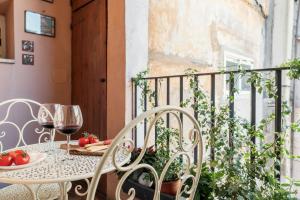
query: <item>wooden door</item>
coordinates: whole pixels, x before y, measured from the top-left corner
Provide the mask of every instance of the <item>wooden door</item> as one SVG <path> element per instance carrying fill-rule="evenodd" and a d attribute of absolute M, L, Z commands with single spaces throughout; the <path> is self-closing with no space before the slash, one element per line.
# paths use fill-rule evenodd
<path fill-rule="evenodd" d="M 106 136 L 106 111 L 107 88 L 106 79 L 106 71 L 107 37 L 107 25 L 106 0 L 73 0 L 72 3 L 73 10 L 72 17 L 72 104 L 79 104 L 82 110 L 84 122 L 82 130 L 90 132 L 98 136 L 102 139 Z"/>

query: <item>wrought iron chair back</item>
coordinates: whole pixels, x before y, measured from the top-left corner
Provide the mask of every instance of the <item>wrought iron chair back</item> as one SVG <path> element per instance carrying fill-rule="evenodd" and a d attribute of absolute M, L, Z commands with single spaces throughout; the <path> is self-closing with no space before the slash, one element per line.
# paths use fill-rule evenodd
<path fill-rule="evenodd" d="M 0 103 L 0 108 L 2 113 L 0 119 L 0 152 L 3 152 L 6 148 L 4 143 L 3 145 L 3 140 L 9 137 L 9 131 L 2 130 L 4 125 L 10 127 L 10 130 L 14 129 L 18 136 L 14 139 L 15 143 L 9 148 L 14 148 L 27 145 L 26 139 L 24 136 L 25 131 L 30 125 L 34 123 L 38 123 L 38 114 L 36 110 L 43 106 L 38 102 L 33 100 L 25 99 L 13 99 L 5 101 Z M 47 130 L 41 127 L 34 127 L 33 133 L 37 134 L 38 140 L 39 143 L 48 141 L 54 139 L 54 134 L 51 138 L 51 133 Z M 29 111 L 29 115 L 27 112 L 28 121 L 25 121 L 25 123 L 20 124 L 14 119 L 13 121 L 11 115 L 14 114 L 14 116 L 21 116 L 21 113 L 18 113 L 16 109 L 17 105 L 24 107 Z M 53 120 L 53 117 L 46 107 L 44 115 L 50 116 Z M 11 113 L 14 112 L 16 113 Z"/>
<path fill-rule="evenodd" d="M 140 169 L 146 169 L 151 172 L 154 180 L 155 189 L 153 199 L 158 200 L 160 199 L 160 192 L 164 178 L 170 166 L 175 159 L 181 158 L 185 158 L 184 168 L 183 172 L 180 176 L 180 188 L 177 192 L 176 199 L 179 199 L 183 197 L 187 199 L 193 199 L 200 177 L 203 153 L 203 143 L 199 125 L 196 119 L 185 110 L 179 107 L 167 106 L 158 107 L 146 112 L 144 112 L 122 129 L 113 141 L 109 149 L 106 151 L 98 165 L 94 176 L 89 187 L 87 199 L 92 200 L 94 199 L 96 190 L 105 165 L 112 159 L 112 164 L 116 170 L 123 173 L 123 174 L 118 183 L 115 194 L 115 199 L 120 200 L 122 188 L 125 182 L 131 174 Z M 146 163 L 141 163 L 142 159 L 145 154 L 147 148 L 150 144 L 150 137 L 153 133 L 157 122 L 167 114 L 174 116 L 179 126 L 179 138 L 178 136 L 179 143 L 179 147 L 166 164 L 161 173 L 159 175 L 154 167 Z M 118 163 L 117 154 L 125 149 L 129 152 L 133 152 L 135 148 L 135 143 L 131 136 L 132 130 L 140 124 L 146 121 L 147 119 L 147 124 L 149 124 L 142 148 L 140 153 L 135 160 L 131 160 L 130 164 L 126 165 Z M 183 133 L 183 127 L 182 120 L 183 116 L 191 122 L 191 130 L 189 130 L 189 138 L 184 140 Z M 132 200 L 136 197 L 136 192 L 134 188 L 131 188 L 128 192 L 129 197 L 128 199 Z M 191 174 L 191 168 L 193 164 L 192 154 L 196 152 L 197 157 L 194 164 L 195 174 Z M 190 185 L 186 184 L 190 181 Z"/>

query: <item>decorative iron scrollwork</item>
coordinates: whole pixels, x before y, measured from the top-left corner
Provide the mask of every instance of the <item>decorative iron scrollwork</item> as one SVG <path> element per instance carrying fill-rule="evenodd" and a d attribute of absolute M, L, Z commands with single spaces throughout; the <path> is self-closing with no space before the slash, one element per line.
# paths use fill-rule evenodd
<path fill-rule="evenodd" d="M 167 106 L 163 107 L 159 107 L 144 113 L 139 116 L 127 125 L 117 136 L 114 140 L 111 146 L 104 155 L 97 168 L 96 174 L 92 180 L 88 195 L 88 200 L 93 200 L 98 182 L 102 173 L 102 170 L 106 162 L 112 157 L 114 168 L 122 173 L 122 175 L 117 186 L 115 197 L 117 200 L 121 200 L 121 191 L 124 184 L 129 177 L 131 175 L 136 171 L 142 169 L 147 169 L 153 178 L 154 186 L 154 200 L 160 200 L 160 190 L 166 174 L 169 168 L 174 161 L 179 158 L 185 161 L 183 164 L 183 172 L 180 176 L 180 188 L 177 192 L 176 199 L 180 199 L 183 195 L 193 199 L 198 183 L 200 176 L 202 164 L 203 148 L 202 138 L 199 124 L 198 123 L 195 118 L 182 108 Z M 178 125 L 178 130 L 179 134 L 178 141 L 179 146 L 165 165 L 161 173 L 159 175 L 154 167 L 141 162 L 145 154 L 146 150 L 150 145 L 150 136 L 153 134 L 155 127 L 161 118 L 167 114 L 174 116 Z M 128 136 L 132 129 L 146 120 L 148 125 L 143 145 L 138 156 L 127 165 L 122 165 L 116 161 L 117 155 L 122 151 L 126 151 L 131 154 L 135 148 L 135 142 Z M 182 116 L 185 116 L 191 122 L 192 126 L 191 130 L 188 133 L 188 137 L 184 137 L 182 120 Z M 128 192 L 129 198 L 127 199 L 133 200 L 136 194 L 136 190 L 132 187 Z M 194 165 L 191 156 L 196 150 L 198 158 L 194 164 Z M 190 170 L 193 165 L 195 168 L 195 175 L 191 174 Z M 189 181 L 189 185 L 186 183 Z"/>
<path fill-rule="evenodd" d="M 35 101 L 27 99 L 11 99 L 13 100 L 8 100 L 0 103 L 0 107 L 4 108 L 5 109 L 6 108 L 5 116 L 4 117 L 0 122 L 0 126 L 7 125 L 16 129 L 18 134 L 17 141 L 15 147 L 18 147 L 22 145 L 27 145 L 27 142 L 25 141 L 24 134 L 25 129 L 31 124 L 34 123 L 38 123 L 38 119 L 37 114 L 34 114 L 33 107 L 33 106 L 37 106 L 37 108 L 43 107 L 44 106 Z M 15 122 L 9 121 L 9 117 L 12 111 L 12 108 L 17 105 L 21 105 L 20 104 L 25 106 L 29 111 L 29 115 L 30 119 L 21 126 L 20 126 Z M 35 130 L 35 133 L 40 135 L 39 138 L 39 143 L 48 141 L 54 139 L 54 137 L 51 132 L 46 132 L 44 128 L 43 127 L 40 131 L 38 127 Z M 5 145 L 1 141 L 4 137 L 8 137 L 5 131 L 1 131 L 0 134 L 0 151 L 1 153 L 4 149 L 3 145 Z M 50 112 L 45 107 L 45 115 L 49 115 L 52 116 Z"/>

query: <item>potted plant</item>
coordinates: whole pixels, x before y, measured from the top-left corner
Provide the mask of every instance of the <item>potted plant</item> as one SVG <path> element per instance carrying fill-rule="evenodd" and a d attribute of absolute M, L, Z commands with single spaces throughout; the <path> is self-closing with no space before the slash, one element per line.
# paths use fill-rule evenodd
<path fill-rule="evenodd" d="M 172 156 L 176 151 L 179 144 L 179 133 L 177 129 L 172 128 L 168 128 L 164 126 L 162 120 L 157 123 L 156 129 L 157 131 L 156 148 L 153 146 L 147 148 L 145 153 L 141 162 L 153 166 L 160 177 L 163 170 L 168 161 L 172 158 Z M 180 172 L 181 174 L 183 164 L 180 158 L 176 158 L 169 167 L 164 177 L 163 182 L 161 186 L 161 192 L 175 197 L 177 191 L 180 186 Z M 153 182 L 153 177 L 149 171 L 145 169 L 141 169 L 136 171 L 130 176 L 130 180 L 140 184 L 149 188 L 154 187 Z M 133 150 L 131 157 L 130 164 L 135 161 L 140 154 L 141 150 L 140 148 Z M 119 172 L 118 173 L 119 176 L 123 175 L 123 173 Z"/>
<path fill-rule="evenodd" d="M 213 158 L 209 157 L 203 161 L 200 179 L 198 183 L 194 199 L 261 199 L 292 200 L 296 199 L 296 186 L 300 186 L 300 181 L 288 177 L 284 177 L 285 181 L 283 184 L 278 177 L 280 171 L 276 170 L 275 166 L 281 163 L 274 149 L 280 149 L 282 157 L 294 158 L 298 158 L 298 155 L 292 155 L 286 150 L 285 142 L 287 135 L 290 131 L 300 132 L 300 121 L 293 122 L 289 125 L 285 124 L 284 129 L 278 135 L 278 141 L 266 141 L 265 132 L 269 125 L 274 123 L 275 114 L 272 112 L 254 126 L 247 120 L 243 119 L 237 115 L 231 118 L 230 111 L 230 105 L 226 104 L 210 107 L 210 98 L 203 89 L 199 87 L 198 76 L 195 76 L 196 71 L 186 71 L 189 78 L 189 86 L 193 94 L 179 104 L 183 107 L 191 108 L 198 113 L 198 120 L 199 124 L 203 130 L 203 136 L 206 142 L 206 151 L 211 151 L 211 147 L 214 147 Z M 277 99 L 277 93 L 276 82 L 273 76 L 267 76 L 263 73 L 254 72 L 248 73 L 242 70 L 235 75 L 229 78 L 226 82 L 227 84 L 237 77 L 243 77 L 247 79 L 247 83 L 253 85 L 258 93 L 267 97 Z M 136 85 L 142 89 L 142 103 L 147 96 L 150 102 L 155 105 L 153 100 L 158 90 L 152 91 L 145 77 L 148 72 L 141 72 L 134 81 Z M 290 68 L 287 75 L 293 82 L 300 79 L 300 59 L 296 59 L 285 63 L 281 67 Z M 291 111 L 286 101 L 282 105 L 282 118 L 289 117 Z M 237 88 L 233 88 L 233 94 L 228 96 L 228 102 L 232 102 L 234 95 L 239 92 Z M 257 143 L 253 143 L 252 138 L 256 138 L 261 143 L 258 148 Z M 192 180 L 188 180 L 185 184 L 190 188 L 192 185 Z M 228 136 L 230 130 L 234 136 L 230 139 Z M 196 175 L 195 169 L 191 168 L 191 174 Z M 231 141 L 235 148 L 228 148 Z M 155 166 L 156 170 L 161 169 L 161 166 Z M 187 193 L 182 196 L 188 198 Z M 288 122 L 282 119 L 282 123 Z M 270 161 L 274 162 L 273 166 Z"/>
<path fill-rule="evenodd" d="M 146 163 L 152 166 L 155 161 L 156 161 L 155 156 L 155 151 L 154 146 L 150 146 L 152 147 L 147 148 L 145 153 L 141 161 L 141 163 Z M 125 164 L 128 166 L 129 165 L 137 159 L 140 154 L 142 149 L 140 148 L 135 148 L 131 154 L 131 157 L 129 163 Z M 140 170 L 136 170 L 130 177 L 130 179 L 134 180 L 134 181 L 138 182 L 138 181 L 140 177 L 143 173 L 147 173 L 148 172 L 143 169 L 138 169 Z M 118 171 L 117 174 L 120 177 L 122 177 L 124 173 L 125 172 Z M 153 181 L 151 180 L 149 179 L 149 181 Z M 147 180 L 145 180 L 146 183 Z M 151 186 L 152 185 L 148 186 L 151 187 Z"/>
<path fill-rule="evenodd" d="M 159 123 L 157 126 L 157 136 L 156 145 L 157 147 L 155 157 L 156 160 L 153 165 L 159 176 L 161 175 L 164 168 L 167 163 L 172 157 L 177 150 L 179 143 L 179 134 L 178 129 L 168 128 Z M 180 186 L 180 174 L 182 170 L 183 166 L 182 160 L 180 158 L 176 158 L 171 164 L 168 169 L 163 180 L 161 188 L 161 192 L 175 196 Z"/>

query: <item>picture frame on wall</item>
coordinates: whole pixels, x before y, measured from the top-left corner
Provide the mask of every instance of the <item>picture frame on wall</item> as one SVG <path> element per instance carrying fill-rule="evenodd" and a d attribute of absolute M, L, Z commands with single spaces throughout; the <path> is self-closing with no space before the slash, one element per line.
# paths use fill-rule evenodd
<path fill-rule="evenodd" d="M 22 41 L 22 51 L 33 52 L 34 52 L 34 42 L 33 41 L 23 40 Z"/>
<path fill-rule="evenodd" d="M 54 3 L 54 0 L 41 0 L 49 3 Z"/>
<path fill-rule="evenodd" d="M 30 54 L 22 54 L 22 64 L 25 65 L 34 65 L 34 55 Z"/>
<path fill-rule="evenodd" d="M 25 13 L 25 31 L 26 33 L 30 33 L 40 35 L 52 37 L 55 37 L 55 24 L 56 26 L 55 18 L 51 16 L 49 16 L 35 12 L 26 10 Z"/>

